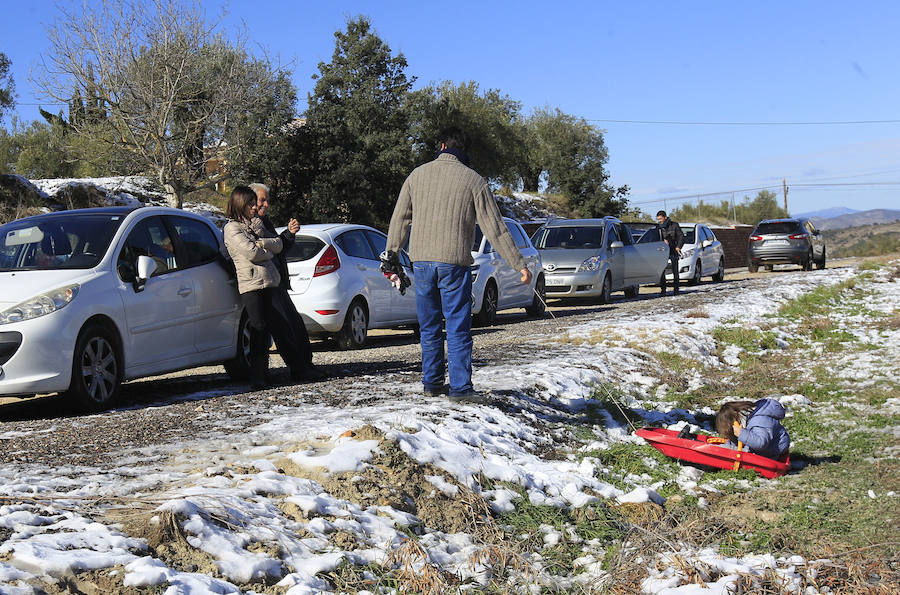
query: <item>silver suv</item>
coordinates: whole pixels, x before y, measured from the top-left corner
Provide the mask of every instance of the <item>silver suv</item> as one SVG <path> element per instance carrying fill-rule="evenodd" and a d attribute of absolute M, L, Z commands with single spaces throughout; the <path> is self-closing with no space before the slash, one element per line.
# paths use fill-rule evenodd
<path fill-rule="evenodd" d="M 808 219 L 798 218 L 776 219 L 761 221 L 749 237 L 748 258 L 748 271 L 754 274 L 762 264 L 768 270 L 772 270 L 774 264 L 798 264 L 805 270 L 811 270 L 814 263 L 820 270 L 826 267 L 826 249 L 824 237 Z"/>

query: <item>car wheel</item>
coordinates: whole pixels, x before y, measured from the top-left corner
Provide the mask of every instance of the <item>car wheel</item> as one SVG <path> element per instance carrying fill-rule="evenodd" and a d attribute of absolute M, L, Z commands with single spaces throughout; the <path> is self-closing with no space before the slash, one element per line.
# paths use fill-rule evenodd
<path fill-rule="evenodd" d="M 717 271 L 712 277 L 713 282 L 721 282 L 724 280 L 725 270 L 725 266 L 724 259 L 720 259 Z"/>
<path fill-rule="evenodd" d="M 821 270 L 826 268 L 826 251 L 824 247 L 823 247 L 821 259 L 817 262 L 817 268 Z"/>
<path fill-rule="evenodd" d="M 604 278 L 602 289 L 598 302 L 602 304 L 606 304 L 610 302 L 611 298 L 611 279 L 608 273 Z"/>
<path fill-rule="evenodd" d="M 475 316 L 475 323 L 479 326 L 491 326 L 495 324 L 498 304 L 498 291 L 496 285 L 493 280 L 489 280 L 485 287 L 481 309 L 479 313 Z"/>
<path fill-rule="evenodd" d="M 748 264 L 748 272 L 751 273 L 756 273 L 758 270 L 758 264 L 752 263 L 752 262 Z"/>
<path fill-rule="evenodd" d="M 702 268 L 702 264 L 699 258 L 695 266 L 694 274 L 688 283 L 691 285 L 699 285 L 701 281 Z"/>
<path fill-rule="evenodd" d="M 223 363 L 226 373 L 233 379 L 239 381 L 249 380 L 251 368 L 250 359 L 250 326 L 249 319 L 245 311 L 241 316 L 238 329 L 235 357 Z"/>
<path fill-rule="evenodd" d="M 122 363 L 114 334 L 102 325 L 90 324 L 81 331 L 75 346 L 72 367 L 72 378 L 67 395 L 75 399 L 83 409 L 94 411 L 99 410 L 111 404 L 119 396 L 123 375 Z"/>
<path fill-rule="evenodd" d="M 801 264 L 802 270 L 807 271 L 813 270 L 812 269 L 814 261 L 812 249 L 811 248 L 805 259 Z"/>
<path fill-rule="evenodd" d="M 543 317 L 546 310 L 546 301 L 545 280 L 543 275 L 539 275 L 535 284 L 532 304 L 526 308 L 526 312 L 529 316 L 536 317 Z"/>
<path fill-rule="evenodd" d="M 368 312 L 363 298 L 355 298 L 348 309 L 342 329 L 338 332 L 336 337 L 339 348 L 343 350 L 359 349 L 365 345 L 367 339 L 368 317 Z"/>

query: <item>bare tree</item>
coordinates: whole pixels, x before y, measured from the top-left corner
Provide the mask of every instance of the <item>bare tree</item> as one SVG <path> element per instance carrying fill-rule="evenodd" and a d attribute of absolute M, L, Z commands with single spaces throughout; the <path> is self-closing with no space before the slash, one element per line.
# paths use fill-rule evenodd
<path fill-rule="evenodd" d="M 181 208 L 185 194 L 203 188 L 210 188 L 227 176 L 222 170 L 206 171 L 211 156 L 221 163 L 242 150 L 252 132 L 240 128 L 248 113 L 263 110 L 271 100 L 268 96 L 279 74 L 266 59 L 255 58 L 246 49 L 246 37 L 240 34 L 229 38 L 217 30 L 222 19 L 207 21 L 199 2 L 176 0 L 131 1 L 127 0 L 104 0 L 96 4 L 80 3 L 73 9 L 60 9 L 62 15 L 47 29 L 50 48 L 34 78 L 35 85 L 49 98 L 75 106 L 70 121 L 78 134 L 90 139 L 86 146 L 105 159 L 117 159 L 121 170 L 155 176 L 165 189 L 170 205 Z"/>

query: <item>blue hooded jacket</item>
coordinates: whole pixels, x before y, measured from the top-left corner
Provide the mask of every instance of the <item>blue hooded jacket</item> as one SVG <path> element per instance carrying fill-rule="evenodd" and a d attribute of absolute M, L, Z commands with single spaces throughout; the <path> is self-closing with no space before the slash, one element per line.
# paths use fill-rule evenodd
<path fill-rule="evenodd" d="M 757 400 L 755 409 L 750 413 L 738 438 L 751 452 L 769 458 L 778 459 L 789 449 L 790 443 L 789 435 L 780 422 L 785 416 L 785 409 L 778 401 L 768 398 Z"/>

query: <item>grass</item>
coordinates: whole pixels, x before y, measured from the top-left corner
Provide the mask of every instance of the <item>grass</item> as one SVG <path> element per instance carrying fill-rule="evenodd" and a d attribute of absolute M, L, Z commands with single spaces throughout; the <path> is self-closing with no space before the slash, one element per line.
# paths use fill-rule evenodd
<path fill-rule="evenodd" d="M 719 326 L 714 329 L 713 333 L 713 337 L 719 345 L 735 345 L 747 351 L 752 352 L 762 350 L 766 350 L 777 349 L 776 335 L 770 331 L 765 331 L 749 328 L 726 326 Z"/>

